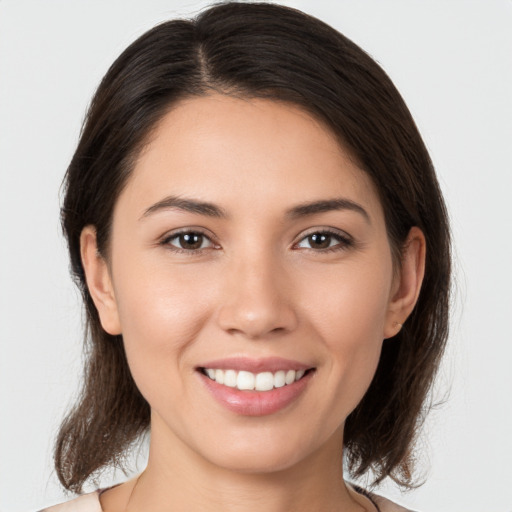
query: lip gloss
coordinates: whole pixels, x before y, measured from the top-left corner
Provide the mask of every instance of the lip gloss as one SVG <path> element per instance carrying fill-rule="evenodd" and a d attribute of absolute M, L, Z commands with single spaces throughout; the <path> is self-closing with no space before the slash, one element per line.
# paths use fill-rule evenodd
<path fill-rule="evenodd" d="M 206 388 L 211 394 L 216 401 L 227 409 L 238 414 L 248 416 L 261 416 L 273 414 L 283 409 L 299 398 L 307 386 L 313 373 L 307 373 L 299 380 L 285 386 L 266 391 L 242 391 L 238 389 L 220 384 L 202 373 L 198 372 L 201 379 Z"/>

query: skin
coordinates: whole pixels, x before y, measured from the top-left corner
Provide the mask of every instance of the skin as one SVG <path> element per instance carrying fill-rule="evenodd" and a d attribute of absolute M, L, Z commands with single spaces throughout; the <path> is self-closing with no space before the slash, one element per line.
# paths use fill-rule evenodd
<path fill-rule="evenodd" d="M 123 335 L 130 368 L 138 387 L 152 408 L 149 465 L 135 485 L 134 479 L 101 495 L 104 512 L 188 510 L 263 511 L 374 510 L 372 505 L 344 484 L 342 470 L 343 430 L 345 419 L 360 401 L 373 378 L 384 340 L 395 335 L 415 305 L 423 277 L 425 242 L 420 230 L 411 229 L 399 268 L 393 265 L 382 209 L 373 183 L 325 126 L 297 107 L 268 100 L 238 99 L 218 94 L 181 101 L 161 120 L 116 203 L 108 258 L 97 254 L 94 226 L 82 231 L 81 245 L 88 286 L 106 332 Z M 213 400 L 196 368 L 203 362 L 233 356 L 257 358 L 276 356 L 306 363 L 316 369 L 300 397 L 278 413 L 258 417 L 235 414 Z M 170 195 L 213 203 L 226 211 L 228 218 L 212 217 L 175 208 L 148 209 Z M 306 202 L 343 197 L 360 206 L 367 214 L 351 209 L 330 210 L 290 220 L 285 211 Z M 183 246 L 173 232 L 183 229 L 205 233 L 200 250 L 172 251 Z M 332 229 L 343 237 L 326 239 L 331 252 L 314 245 L 308 235 Z"/>

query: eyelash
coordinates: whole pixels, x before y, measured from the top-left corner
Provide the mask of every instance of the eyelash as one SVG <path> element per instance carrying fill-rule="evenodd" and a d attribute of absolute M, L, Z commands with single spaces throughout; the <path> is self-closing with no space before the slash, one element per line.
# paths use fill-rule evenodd
<path fill-rule="evenodd" d="M 303 236 L 296 245 L 314 235 L 325 235 L 337 239 L 339 243 L 334 246 L 322 249 L 306 248 L 306 250 L 322 254 L 347 250 L 355 244 L 352 238 L 339 232 L 328 229 L 319 229 L 321 230 L 312 231 Z M 176 239 L 182 235 L 199 235 L 209 240 L 215 247 L 215 242 L 212 241 L 210 237 L 200 230 L 182 230 L 171 234 L 162 239 L 160 245 L 165 246 L 173 252 L 192 256 L 203 253 L 203 252 L 211 247 L 199 249 L 184 249 L 171 245 L 170 241 Z"/>
<path fill-rule="evenodd" d="M 299 243 L 308 238 L 314 235 L 325 235 L 333 238 L 337 240 L 339 244 L 323 249 L 315 249 L 311 248 L 307 250 L 316 252 L 325 253 L 343 251 L 353 246 L 354 242 L 352 238 L 345 234 L 340 233 L 340 232 L 328 229 L 322 229 L 320 230 L 312 231 L 303 236 L 299 242 Z"/>

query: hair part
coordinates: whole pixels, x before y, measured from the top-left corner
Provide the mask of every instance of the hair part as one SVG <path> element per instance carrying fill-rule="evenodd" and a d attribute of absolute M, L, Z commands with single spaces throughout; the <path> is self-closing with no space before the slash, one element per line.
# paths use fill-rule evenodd
<path fill-rule="evenodd" d="M 450 238 L 446 209 L 429 155 L 405 103 L 387 75 L 363 50 L 328 25 L 297 10 L 273 4 L 229 3 L 209 7 L 194 20 L 176 20 L 162 23 L 141 36 L 122 53 L 105 75 L 90 105 L 77 148 L 65 175 L 62 225 L 69 247 L 72 274 L 84 300 L 86 315 L 86 347 L 85 376 L 79 400 L 63 422 L 55 445 L 55 467 L 62 486 L 78 493 L 89 478 L 110 465 L 121 465 L 127 449 L 150 427 L 150 407 L 137 388 L 130 373 L 121 337 L 105 333 L 87 287 L 80 254 L 80 233 L 86 225 L 96 226 L 98 250 L 107 259 L 114 206 L 134 167 L 137 157 L 163 116 L 180 100 L 215 92 L 247 98 L 260 98 L 289 102 L 300 107 L 327 125 L 373 180 L 382 203 L 390 245 L 397 261 L 411 227 L 418 226 L 424 233 L 427 244 L 425 277 L 417 305 L 399 334 L 384 344 L 376 374 L 365 396 L 346 421 L 344 439 L 349 471 L 357 478 L 372 469 L 377 484 L 388 476 L 406 488 L 414 485 L 412 449 L 425 412 L 425 404 L 447 339 L 450 283 Z"/>

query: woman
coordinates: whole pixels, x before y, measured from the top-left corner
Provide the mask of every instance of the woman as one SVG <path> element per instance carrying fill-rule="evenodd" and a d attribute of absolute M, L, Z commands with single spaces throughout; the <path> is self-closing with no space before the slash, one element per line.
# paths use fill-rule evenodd
<path fill-rule="evenodd" d="M 85 299 L 90 350 L 83 393 L 59 431 L 55 455 L 57 473 L 64 487 L 80 493 L 84 482 L 106 466 L 119 463 L 129 447 L 148 429 L 151 435 L 148 465 L 138 478 L 46 510 L 134 511 L 197 510 L 297 510 L 390 511 L 402 508 L 344 481 L 373 472 L 375 484 L 390 476 L 405 487 L 414 485 L 412 448 L 446 339 L 450 274 L 449 232 L 444 204 L 427 151 L 403 101 L 385 73 L 362 50 L 327 25 L 296 10 L 268 4 L 227 3 L 205 11 L 194 21 L 173 21 L 159 25 L 134 42 L 114 63 L 94 96 L 78 147 L 67 172 L 62 215 L 73 271 Z"/>

